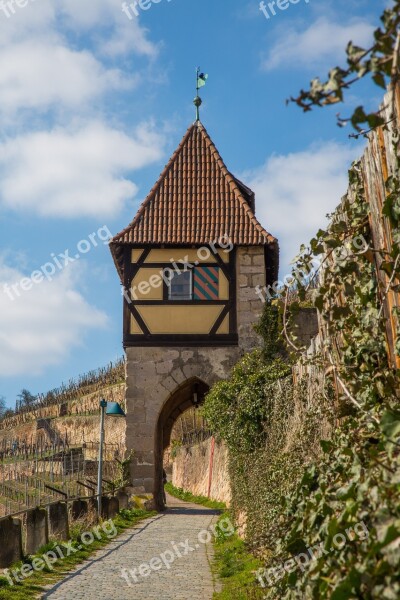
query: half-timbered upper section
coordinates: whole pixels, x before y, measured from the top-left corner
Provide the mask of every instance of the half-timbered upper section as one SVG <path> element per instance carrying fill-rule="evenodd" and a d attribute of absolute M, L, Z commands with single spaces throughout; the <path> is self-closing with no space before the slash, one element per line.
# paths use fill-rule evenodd
<path fill-rule="evenodd" d="M 264 264 L 259 268 L 264 274 L 264 285 L 277 280 L 278 262 L 278 241 L 264 229 L 255 217 L 255 202 L 254 193 L 230 173 L 203 125 L 198 121 L 190 126 L 183 139 L 130 225 L 111 240 L 110 248 L 124 288 L 124 345 L 223 345 L 236 344 L 238 339 L 238 296 L 239 290 L 237 258 L 247 247 L 254 256 L 254 248 L 258 248 Z"/>

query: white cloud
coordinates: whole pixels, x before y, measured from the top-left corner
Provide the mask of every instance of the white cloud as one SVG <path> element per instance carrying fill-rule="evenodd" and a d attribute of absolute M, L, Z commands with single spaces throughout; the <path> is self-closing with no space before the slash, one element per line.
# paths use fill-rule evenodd
<path fill-rule="evenodd" d="M 161 158 L 164 139 L 147 125 L 139 126 L 131 137 L 120 131 L 110 128 L 98 121 L 78 128 L 56 128 L 48 132 L 30 133 L 5 142 L 0 148 L 0 198 L 3 204 L 13 209 L 35 213 L 45 216 L 74 217 L 83 215 L 97 217 L 115 216 L 127 200 L 132 198 L 137 192 L 137 186 L 124 176 L 128 172 L 145 166 Z"/>
<path fill-rule="evenodd" d="M 257 217 L 269 232 L 279 239 L 281 258 L 280 276 L 289 272 L 289 264 L 298 252 L 301 243 L 308 243 L 318 230 L 327 225 L 326 214 L 334 210 L 347 189 L 348 184 L 347 171 L 351 163 L 360 155 L 360 147 L 350 146 L 332 142 L 315 144 L 306 150 L 286 155 L 273 155 L 260 167 L 243 174 L 241 178 L 256 194 Z"/>
<path fill-rule="evenodd" d="M 0 25 L 1 31 L 0 42 L 0 46 L 5 47 L 11 43 L 22 41 L 35 36 L 50 35 L 50 33 L 55 31 L 56 11 L 56 3 L 52 0 L 31 0 L 25 7 L 20 8 L 14 5 L 14 13 L 8 8 L 6 2 L 0 5 L 5 7 L 0 12 Z"/>
<path fill-rule="evenodd" d="M 0 72 L 0 106 L 2 112 L 10 113 L 22 108 L 29 108 L 48 109 L 51 105 L 69 107 L 77 107 L 95 97 L 111 89 L 125 88 L 128 84 L 121 72 L 115 69 L 106 70 L 95 58 L 92 54 L 86 51 L 75 51 L 57 43 L 43 42 L 36 40 L 12 45 L 2 50 L 2 68 Z"/>
<path fill-rule="evenodd" d="M 157 55 L 157 46 L 147 39 L 147 31 L 142 27 L 138 18 L 129 21 L 122 11 L 118 0 L 97 0 L 93 3 L 80 0 L 59 0 L 55 2 L 48 0 L 32 0 L 24 8 L 15 7 L 15 13 L 8 18 L 0 9 L 0 47 L 2 55 L 2 68 L 0 74 L 0 110 L 3 114 L 3 127 L 6 123 L 5 116 L 10 118 L 10 123 L 14 124 L 12 116 L 22 109 L 37 109 L 46 110 L 51 108 L 86 109 L 90 101 L 110 91 L 131 87 L 139 81 L 138 71 L 128 74 L 119 69 L 106 67 L 104 62 L 110 58 L 128 54 L 152 58 Z M 81 50 L 81 41 L 86 48 Z"/>
<path fill-rule="evenodd" d="M 31 290 L 24 292 L 18 297 L 10 292 L 14 300 L 4 290 L 4 284 L 12 285 L 20 281 L 24 275 L 0 261 L 0 354 L 2 358 L 0 362 L 0 375 L 4 377 L 23 376 L 28 372 L 32 375 L 39 374 L 48 367 L 62 363 L 68 356 L 72 349 L 81 345 L 84 336 L 89 330 L 103 328 L 107 325 L 107 316 L 87 302 L 77 289 L 81 270 L 70 267 L 61 273 L 52 281 L 34 284 Z"/>
<path fill-rule="evenodd" d="M 140 25 L 140 18 L 135 17 L 131 20 L 122 12 L 122 3 L 118 0 L 99 0 L 82 2 L 82 0 L 61 0 L 60 4 L 62 13 L 71 27 L 89 32 L 95 27 L 100 32 L 101 28 L 105 28 L 106 36 L 99 34 L 95 40 L 99 52 L 113 56 L 122 55 L 131 52 L 141 55 L 153 57 L 157 54 L 157 46 L 147 39 L 147 30 Z"/>
<path fill-rule="evenodd" d="M 98 0 L 94 1 L 68 0 L 30 0 L 24 8 L 14 7 L 14 13 L 5 5 L 5 9 L 0 9 L 0 25 L 1 31 L 0 46 L 40 36 L 56 35 L 60 36 L 71 30 L 75 36 L 83 33 L 92 39 L 98 51 L 107 54 L 116 55 L 132 53 L 147 56 L 156 56 L 158 46 L 148 39 L 148 31 L 142 26 L 138 17 L 129 20 L 122 10 L 122 3 L 118 0 Z"/>
<path fill-rule="evenodd" d="M 368 46 L 372 40 L 373 26 L 363 19 L 353 19 L 343 24 L 332 22 L 324 16 L 319 18 L 304 30 L 293 28 L 282 28 L 278 37 L 262 61 L 262 68 L 269 71 L 279 68 L 286 67 L 297 69 L 301 66 L 310 67 L 316 67 L 327 64 L 334 67 L 332 61 L 345 58 L 345 49 L 350 39 L 354 43 L 363 47 Z"/>

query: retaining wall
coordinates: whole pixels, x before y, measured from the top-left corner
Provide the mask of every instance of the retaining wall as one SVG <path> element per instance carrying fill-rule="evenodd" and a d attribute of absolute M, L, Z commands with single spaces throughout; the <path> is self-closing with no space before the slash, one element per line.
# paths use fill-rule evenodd
<path fill-rule="evenodd" d="M 213 443 L 212 438 L 209 439 L 191 447 L 183 447 L 179 449 L 173 461 L 172 482 L 174 486 L 178 487 L 197 495 L 208 496 L 210 481 L 211 478 L 210 492 L 209 497 L 214 500 L 224 502 L 229 506 L 231 499 L 231 493 L 228 468 L 228 450 L 224 443 Z"/>
<path fill-rule="evenodd" d="M 60 502 L 44 507 L 39 507 L 27 511 L 16 518 L 10 517 L 0 519 L 0 568 L 8 568 L 14 563 L 22 560 L 24 555 L 35 553 L 52 539 L 56 539 L 60 541 L 68 541 L 70 524 L 77 518 L 87 515 L 89 504 L 91 509 L 95 509 L 95 497 L 88 500 L 79 499 L 73 500 L 70 511 L 66 502 Z M 113 519 L 120 510 L 120 502 L 117 496 L 103 498 L 103 519 Z M 128 495 L 121 490 L 117 492 L 124 506 L 128 506 Z"/>

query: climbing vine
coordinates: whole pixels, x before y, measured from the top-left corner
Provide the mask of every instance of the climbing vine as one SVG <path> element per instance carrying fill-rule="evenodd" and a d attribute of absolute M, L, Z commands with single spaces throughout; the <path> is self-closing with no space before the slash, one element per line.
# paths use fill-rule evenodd
<path fill-rule="evenodd" d="M 319 452 L 318 442 L 321 424 L 330 410 L 323 398 L 316 398 L 310 405 L 304 402 L 304 383 L 294 387 L 289 358 L 284 356 L 282 341 L 279 337 L 281 317 L 277 306 L 266 304 L 257 330 L 264 340 L 263 348 L 245 356 L 235 367 L 230 378 L 215 385 L 206 398 L 202 412 L 213 432 L 225 441 L 229 450 L 232 507 L 238 522 L 246 514 L 246 537 L 253 550 L 265 559 L 273 555 L 274 546 L 284 531 L 282 518 L 282 498 L 292 493 L 301 479 L 305 464 L 310 463 Z"/>
<path fill-rule="evenodd" d="M 379 253 L 382 257 L 382 268 L 386 269 L 392 286 L 397 284 L 396 261 L 400 248 L 394 241 L 392 250 L 374 247 L 369 228 L 369 211 L 359 165 L 355 164 L 350 172 L 349 193 L 332 219 L 332 226 L 326 231 L 319 231 L 307 250 L 299 257 L 297 267 L 304 267 L 314 257 L 322 253 L 327 259 L 321 273 L 321 283 L 314 301 L 322 322 L 324 343 L 319 353 L 307 360 L 317 368 L 324 370 L 337 388 L 338 401 L 349 408 L 330 441 L 322 442 L 324 458 L 307 469 L 298 488 L 286 502 L 287 532 L 278 546 L 275 564 L 305 549 L 321 543 L 326 554 L 311 564 L 309 569 L 288 573 L 266 593 L 268 598 L 331 598 L 337 600 L 356 598 L 399 598 L 400 584 L 398 569 L 400 542 L 399 445 L 400 425 L 398 372 L 388 361 L 386 327 L 382 306 L 390 286 L 380 286 L 373 257 Z M 331 550 L 333 537 L 360 522 L 364 522 L 370 533 L 365 540 L 348 542 L 343 548 Z M 366 240 L 362 252 L 351 243 L 343 260 L 342 250 L 347 241 L 357 238 Z M 392 215 L 393 238 L 398 240 L 399 222 L 394 220 Z M 389 203 L 398 202 L 399 197 L 396 191 L 396 199 L 389 195 Z"/>
<path fill-rule="evenodd" d="M 384 111 L 367 115 L 360 106 L 349 119 L 356 130 L 366 135 L 378 126 L 384 126 L 391 139 L 393 163 L 385 183 L 385 199 L 379 220 L 386 219 L 390 229 L 390 243 L 377 242 L 371 230 L 371 209 L 365 188 L 366 176 L 361 163 L 355 163 L 349 172 L 349 192 L 332 218 L 329 230 L 319 232 L 298 258 L 297 268 L 306 268 L 313 257 L 324 256 L 320 277 L 321 283 L 314 301 L 320 315 L 323 343 L 320 351 L 307 360 L 312 366 L 325 374 L 335 386 L 337 402 L 348 406 L 348 411 L 337 413 L 340 418 L 331 440 L 321 440 L 323 456 L 306 470 L 297 488 L 286 501 L 284 514 L 287 530 L 277 546 L 273 564 L 278 565 L 290 556 L 319 545 L 323 552 L 305 569 L 296 569 L 292 572 L 283 571 L 283 576 L 266 591 L 266 597 L 276 599 L 394 599 L 400 597 L 400 579 L 398 567 L 400 556 L 400 451 L 399 371 L 388 354 L 387 319 L 399 317 L 396 305 L 390 310 L 388 295 L 399 291 L 400 222 L 399 141 L 394 92 L 399 80 L 398 62 L 399 48 L 400 3 L 395 1 L 393 9 L 385 11 L 382 18 L 383 28 L 375 31 L 375 44 L 368 51 L 348 45 L 348 70 L 332 70 L 325 85 L 314 79 L 309 92 L 302 91 L 296 102 L 305 110 L 343 100 L 343 92 L 358 78 L 371 74 L 376 84 L 384 86 L 387 78 L 391 78 L 391 111 L 389 120 L 383 118 Z M 340 548 L 333 547 L 332 538 L 361 522 L 367 527 L 368 535 L 361 540 L 349 540 Z M 365 240 L 362 248 L 354 244 L 354 239 Z M 361 123 L 368 123 L 369 131 L 361 129 Z M 306 290 L 299 290 L 300 300 Z M 400 347 L 397 340 L 396 348 L 398 356 Z"/>
<path fill-rule="evenodd" d="M 380 599 L 395 600 L 400 597 L 400 436 L 399 375 L 400 331 L 394 331 L 396 357 L 391 356 L 388 326 L 399 322 L 399 311 L 394 297 L 400 290 L 400 221 L 399 138 L 396 97 L 399 80 L 400 0 L 382 14 L 382 26 L 376 30 L 370 48 L 359 48 L 350 43 L 347 48 L 347 68 L 332 68 L 326 81 L 313 80 L 310 89 L 291 99 L 306 111 L 343 101 L 345 93 L 360 79 L 369 76 L 381 87 L 392 84 L 383 109 L 369 114 L 361 105 L 347 118 L 339 118 L 339 125 L 351 124 L 356 132 L 350 137 L 367 136 L 372 145 L 376 135 L 385 135 L 386 150 L 389 154 L 381 214 L 372 215 L 366 187 L 368 176 L 373 178 L 373 186 L 379 186 L 381 176 L 375 165 L 368 174 L 362 162 L 355 162 L 349 173 L 349 191 L 331 220 L 329 228 L 318 232 L 307 248 L 302 247 L 294 271 L 311 272 L 311 262 L 322 258 L 319 287 L 313 297 L 313 304 L 318 311 L 321 328 L 319 351 L 305 358 L 296 353 L 296 340 L 290 339 L 285 303 L 279 320 L 273 322 L 272 308 L 267 308 L 262 321 L 272 338 L 257 357 L 248 358 L 237 368 L 232 379 L 211 391 L 205 409 L 215 428 L 230 446 L 234 510 L 247 513 L 247 540 L 253 542 L 268 568 L 275 567 L 280 575 L 267 584 L 263 597 L 275 600 L 321 600 Z M 301 381 L 293 388 L 291 381 L 279 367 L 284 361 L 275 347 L 276 326 L 287 337 L 295 360 L 301 360 L 310 374 L 310 381 Z M 317 545 L 322 552 L 304 568 L 284 569 L 282 565 Z M 350 538 L 339 548 L 333 544 L 334 537 L 362 523 L 368 534 L 361 539 Z M 377 236 L 372 229 L 374 221 L 384 225 L 387 236 Z M 318 427 L 319 422 L 331 423 L 324 437 Z M 299 287 L 299 304 L 305 300 L 308 289 Z M 317 389 L 310 394 L 309 382 L 317 376 Z M 296 429 L 294 416 L 301 406 Z M 319 451 L 315 444 L 319 437 Z"/>
<path fill-rule="evenodd" d="M 374 83 L 385 90 L 388 83 L 396 85 L 399 80 L 398 59 L 400 43 L 399 29 L 400 25 L 400 0 L 395 0 L 390 8 L 385 9 L 381 17 L 381 26 L 374 31 L 373 41 L 368 48 L 362 48 L 349 42 L 346 49 L 347 57 L 347 63 L 345 67 L 337 66 L 331 69 L 326 80 L 322 81 L 318 78 L 312 79 L 309 90 L 301 90 L 297 97 L 291 97 L 289 101 L 294 102 L 306 112 L 316 107 L 324 107 L 343 102 L 346 92 L 362 79 L 370 76 Z M 350 122 L 357 132 L 351 137 L 356 137 L 360 134 L 365 134 L 370 130 L 387 123 L 380 111 L 367 113 L 363 106 L 358 106 L 350 117 L 342 118 L 338 114 L 338 126 L 345 126 Z"/>

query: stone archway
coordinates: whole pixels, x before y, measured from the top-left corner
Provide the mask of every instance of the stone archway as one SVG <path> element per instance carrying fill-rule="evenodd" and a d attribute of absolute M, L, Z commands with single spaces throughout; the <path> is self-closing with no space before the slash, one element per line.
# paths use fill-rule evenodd
<path fill-rule="evenodd" d="M 198 404 L 201 404 L 206 394 L 209 390 L 209 386 L 197 377 L 193 377 L 180 385 L 176 389 L 168 398 L 164 404 L 160 413 L 157 425 L 156 438 L 154 496 L 156 504 L 158 508 L 163 508 L 162 485 L 163 457 L 165 449 L 169 446 L 173 427 L 177 419 L 188 409 L 195 405 L 194 399 L 196 393 Z"/>
<path fill-rule="evenodd" d="M 127 379 L 126 400 L 127 406 L 126 429 L 126 452 L 134 451 L 130 470 L 133 493 L 154 494 L 156 505 L 160 506 L 159 497 L 161 489 L 162 463 L 162 456 L 165 444 L 171 434 L 171 424 L 185 407 L 193 405 L 193 386 L 197 383 L 207 390 L 217 381 L 227 378 L 233 366 L 240 357 L 240 348 L 236 346 L 219 348 L 207 347 L 160 348 L 156 347 L 140 348 L 133 347 L 127 348 Z"/>

